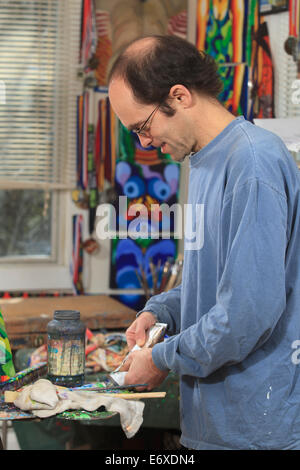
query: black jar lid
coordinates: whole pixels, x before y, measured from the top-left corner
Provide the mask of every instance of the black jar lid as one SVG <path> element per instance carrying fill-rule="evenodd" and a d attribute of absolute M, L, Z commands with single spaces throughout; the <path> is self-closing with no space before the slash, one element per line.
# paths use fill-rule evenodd
<path fill-rule="evenodd" d="M 54 319 L 57 320 L 79 320 L 80 318 L 80 312 L 75 310 L 58 310 L 54 312 Z"/>

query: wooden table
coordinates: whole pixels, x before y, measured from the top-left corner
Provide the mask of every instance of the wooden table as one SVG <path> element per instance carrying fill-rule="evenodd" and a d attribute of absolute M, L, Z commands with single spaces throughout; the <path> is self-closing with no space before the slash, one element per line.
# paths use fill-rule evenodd
<path fill-rule="evenodd" d="M 0 299 L 0 307 L 5 323 L 7 333 L 10 343 L 12 349 L 19 349 L 25 347 L 38 347 L 46 342 L 46 331 L 47 325 L 53 318 L 54 310 L 79 310 L 81 315 L 81 320 L 85 323 L 86 327 L 92 330 L 103 329 L 126 329 L 132 322 L 135 318 L 136 312 L 111 297 L 103 295 L 85 295 L 81 296 L 47 297 L 20 298 Z"/>

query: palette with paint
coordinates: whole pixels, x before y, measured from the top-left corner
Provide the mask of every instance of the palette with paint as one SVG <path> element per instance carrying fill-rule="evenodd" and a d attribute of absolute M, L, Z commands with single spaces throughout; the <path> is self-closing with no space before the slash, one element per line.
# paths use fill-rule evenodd
<path fill-rule="evenodd" d="M 60 414 L 56 415 L 56 419 L 61 419 L 81 421 L 92 421 L 101 419 L 102 420 L 111 418 L 117 414 L 117 412 L 101 411 L 102 406 L 99 410 L 94 411 L 90 412 L 83 410 L 76 410 L 66 411 Z"/>
<path fill-rule="evenodd" d="M 57 419 L 76 420 L 85 420 L 89 421 L 109 419 L 117 414 L 117 412 L 110 412 L 105 410 L 103 406 L 100 409 L 92 412 L 90 412 L 83 410 L 74 410 L 66 411 L 55 416 Z M 38 419 L 32 413 L 23 411 L 13 405 L 14 404 L 8 403 L 0 402 L 0 421 L 10 421 L 19 420 Z"/>
<path fill-rule="evenodd" d="M 105 407 L 101 406 L 100 408 L 94 411 L 90 412 L 82 409 L 78 410 L 68 410 L 54 416 L 58 419 L 89 421 L 108 419 L 116 415 L 118 412 L 110 412 L 105 410 Z M 38 418 L 30 412 L 25 412 L 18 408 L 11 402 L 5 402 L 5 396 L 7 399 L 7 395 L 3 394 L 0 398 L 0 420 L 7 420 L 36 419 Z M 102 393 L 108 389 L 108 393 L 113 394 L 117 393 L 127 395 L 130 393 L 130 389 L 120 387 L 116 387 L 116 389 L 109 389 L 109 385 L 113 382 L 107 376 L 105 381 L 99 382 L 88 383 L 78 387 L 71 388 L 70 390 L 79 391 L 93 391 L 97 390 Z M 19 391 L 23 388 L 21 387 Z"/>
<path fill-rule="evenodd" d="M 43 362 L 23 370 L 16 374 L 12 377 L 8 377 L 7 380 L 0 382 L 0 421 L 5 420 L 10 420 L 35 419 L 35 416 L 28 412 L 25 412 L 14 406 L 13 403 L 5 403 L 4 399 L 4 395 L 5 391 L 13 390 L 17 390 L 39 378 L 40 376 L 44 375 L 47 369 L 47 364 Z"/>
<path fill-rule="evenodd" d="M 33 414 L 21 410 L 10 403 L 5 403 L 2 401 L 0 401 L 0 421 L 11 421 L 16 420 L 31 419 L 35 419 L 36 417 L 32 415 Z"/>

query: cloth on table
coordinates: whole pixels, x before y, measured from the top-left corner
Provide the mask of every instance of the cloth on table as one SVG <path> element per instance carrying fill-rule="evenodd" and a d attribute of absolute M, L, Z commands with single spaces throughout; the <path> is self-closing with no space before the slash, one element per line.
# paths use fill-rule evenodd
<path fill-rule="evenodd" d="M 14 405 L 23 410 L 30 411 L 36 416 L 40 418 L 46 418 L 63 412 L 67 410 L 82 409 L 89 411 L 94 411 L 103 405 L 107 411 L 112 412 L 114 411 L 120 414 L 121 427 L 125 433 L 127 438 L 132 438 L 139 429 L 143 421 L 143 411 L 145 406 L 143 402 L 119 398 L 104 396 L 97 392 L 77 391 L 73 391 L 63 387 L 56 386 L 46 379 L 40 379 L 33 384 L 25 387 L 19 392 L 18 397 L 14 400 Z"/>

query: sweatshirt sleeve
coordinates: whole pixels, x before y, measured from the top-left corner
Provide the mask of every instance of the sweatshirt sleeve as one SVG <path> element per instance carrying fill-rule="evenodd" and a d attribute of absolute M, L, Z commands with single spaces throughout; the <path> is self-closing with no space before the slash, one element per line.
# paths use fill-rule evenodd
<path fill-rule="evenodd" d="M 145 311 L 149 311 L 155 315 L 157 319 L 160 323 L 165 323 L 168 325 L 167 332 L 170 335 L 174 335 L 180 331 L 180 308 L 181 304 L 180 300 L 181 296 L 181 285 L 179 285 L 169 291 L 154 296 L 150 298 L 143 309 L 137 313 L 137 316 Z"/>
<path fill-rule="evenodd" d="M 215 305 L 194 324 L 185 330 L 161 343 L 154 346 L 152 355 L 154 363 L 162 370 L 173 370 L 181 375 L 185 374 L 200 377 L 205 377 L 223 366 L 240 362 L 263 344 L 270 336 L 285 308 L 286 303 L 285 280 L 285 266 L 287 205 L 285 195 L 279 192 L 260 180 L 253 178 L 238 188 L 224 201 L 220 216 L 219 269 L 220 274 L 217 288 Z"/>

